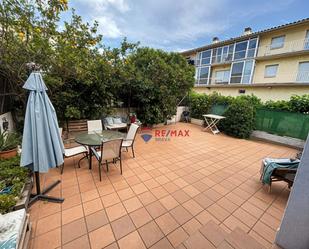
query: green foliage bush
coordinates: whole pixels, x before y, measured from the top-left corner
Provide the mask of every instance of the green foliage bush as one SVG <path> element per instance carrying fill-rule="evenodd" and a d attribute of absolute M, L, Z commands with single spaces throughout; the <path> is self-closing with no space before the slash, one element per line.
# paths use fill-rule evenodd
<path fill-rule="evenodd" d="M 204 114 L 211 113 L 212 108 L 216 105 L 221 105 L 226 107 L 231 104 L 236 100 L 244 100 L 248 102 L 249 104 L 254 106 L 255 108 L 261 105 L 261 103 L 260 99 L 253 95 L 244 95 L 236 97 L 226 96 L 220 95 L 219 93 L 215 92 L 211 94 L 203 94 L 192 92 L 189 97 L 189 105 L 191 113 L 191 117 L 199 119 L 202 119 L 202 115 Z"/>
<path fill-rule="evenodd" d="M 0 213 L 3 214 L 8 212 L 11 211 L 12 207 L 14 207 L 16 203 L 18 198 L 17 199 L 14 195 L 8 194 L 3 194 L 5 195 L 0 195 Z"/>
<path fill-rule="evenodd" d="M 189 101 L 190 109 L 190 114 L 192 118 L 202 119 L 203 118 L 202 115 L 208 113 L 211 107 L 211 105 L 209 95 L 192 92 L 190 95 Z"/>
<path fill-rule="evenodd" d="M 307 94 L 300 96 L 294 95 L 291 97 L 289 102 L 290 104 L 290 110 L 294 112 L 298 112 L 306 114 L 309 114 L 309 94 Z"/>
<path fill-rule="evenodd" d="M 130 72 L 130 75 L 125 82 L 121 90 L 121 94 L 127 102 L 137 107 L 137 116 L 142 122 L 142 123 L 151 125 L 163 122 L 172 117 L 176 112 L 176 107 L 179 102 L 193 86 L 194 82 L 194 74 L 195 70 L 194 66 L 188 64 L 184 57 L 178 53 L 170 53 L 160 50 L 145 47 L 141 48 L 138 48 L 127 57 L 127 62 L 125 66 L 127 72 Z"/>
<path fill-rule="evenodd" d="M 27 100 L 27 92 L 22 87 L 30 73 L 25 65 L 30 62 L 34 62 L 41 66 L 45 82 L 48 88 L 48 94 L 57 112 L 59 120 L 64 121 L 68 119 L 90 119 L 99 118 L 113 107 L 113 103 L 122 102 L 129 107 L 133 106 L 139 108 L 138 118 L 144 123 L 149 124 L 159 123 L 171 117 L 176 111 L 176 106 L 183 96 L 192 88 L 194 81 L 194 66 L 189 65 L 183 56 L 178 53 L 170 53 L 154 49 L 139 47 L 137 43 L 129 43 L 125 38 L 119 48 L 110 48 L 103 45 L 102 37 L 98 32 L 98 23 L 96 22 L 92 25 L 84 22 L 73 10 L 71 14 L 66 13 L 67 21 L 59 28 L 60 18 L 68 8 L 68 2 L 63 0 L 46 1 L 15 1 L 5 0 L 0 2 L 1 37 L 0 44 L 0 80 L 9 94 L 7 96 L 15 110 L 13 114 L 21 124 Z"/>
<path fill-rule="evenodd" d="M 11 193 L 5 194 L 0 194 L 0 213 L 4 213 L 9 212 L 16 203 L 21 193 L 21 191 L 25 183 L 27 182 L 29 175 L 28 169 L 20 166 L 20 157 L 18 156 L 13 158 L 9 159 L 0 160 L 0 190 L 6 187 L 12 187 Z"/>
<path fill-rule="evenodd" d="M 308 94 L 300 96 L 293 95 L 289 101 L 279 100 L 281 101 L 269 101 L 262 103 L 260 99 L 253 95 L 243 95 L 235 97 L 223 96 L 217 93 L 208 94 L 201 94 L 192 92 L 189 97 L 189 105 L 192 118 L 203 119 L 202 114 L 212 113 L 212 108 L 221 105 L 225 106 L 226 108 L 225 112 L 219 115 L 223 115 L 227 118 L 220 122 L 218 127 L 226 133 L 233 136 L 243 138 L 248 138 L 253 129 L 255 129 L 255 117 L 257 108 L 263 108 L 281 111 L 297 112 L 298 113 L 309 114 L 309 96 Z"/>
<path fill-rule="evenodd" d="M 262 106 L 269 109 L 270 109 L 294 112 L 300 113 L 309 114 L 309 94 L 305 94 L 300 96 L 296 95 L 291 96 L 290 100 L 286 101 L 285 100 L 273 101 L 268 101 Z"/>
<path fill-rule="evenodd" d="M 18 133 L 12 132 L 1 132 L 0 130 L 0 151 L 5 151 L 14 149 L 19 145 L 21 141 L 20 136 Z"/>
<path fill-rule="evenodd" d="M 255 122 L 255 106 L 247 100 L 243 98 L 236 98 L 228 107 L 224 114 L 224 116 L 227 118 L 222 121 L 222 126 L 225 133 L 232 136 L 240 138 L 248 138 L 253 130 Z"/>

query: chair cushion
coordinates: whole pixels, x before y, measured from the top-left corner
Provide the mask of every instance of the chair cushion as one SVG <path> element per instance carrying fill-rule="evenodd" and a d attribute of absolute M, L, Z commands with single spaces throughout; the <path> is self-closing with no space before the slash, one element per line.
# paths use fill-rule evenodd
<path fill-rule="evenodd" d="M 102 161 L 109 160 L 111 160 L 118 157 L 118 153 L 116 153 L 112 150 L 105 150 L 103 154 Z M 101 157 L 101 151 L 96 152 L 98 153 L 99 157 Z"/>
<path fill-rule="evenodd" d="M 131 146 L 133 141 L 131 140 L 124 140 L 122 143 L 122 147 L 130 147 Z"/>
<path fill-rule="evenodd" d="M 122 124 L 122 119 L 120 117 L 116 117 L 114 118 L 113 119 L 113 123 L 116 124 Z"/>
<path fill-rule="evenodd" d="M 84 146 L 78 146 L 76 147 L 65 149 L 65 157 L 69 157 L 83 153 L 87 153 L 88 151 L 86 147 Z"/>
<path fill-rule="evenodd" d="M 126 128 L 127 126 L 127 124 L 123 123 L 119 124 L 107 125 L 106 128 L 108 129 L 115 129 Z"/>
<path fill-rule="evenodd" d="M 105 118 L 104 119 L 104 123 L 108 125 L 113 125 L 113 118 L 111 117 L 107 117 Z"/>

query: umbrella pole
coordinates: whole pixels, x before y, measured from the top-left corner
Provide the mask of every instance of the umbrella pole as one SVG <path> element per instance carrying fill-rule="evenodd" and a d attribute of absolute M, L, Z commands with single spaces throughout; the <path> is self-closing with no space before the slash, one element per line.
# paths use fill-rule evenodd
<path fill-rule="evenodd" d="M 61 182 L 62 181 L 58 180 L 49 186 L 41 192 L 39 172 L 35 172 L 34 175 L 35 175 L 36 187 L 36 194 L 31 195 L 31 198 L 29 202 L 28 206 L 32 205 L 33 203 L 39 200 L 48 201 L 50 202 L 61 203 L 64 201 L 64 198 L 58 198 L 45 195 L 47 193 L 51 190 Z"/>

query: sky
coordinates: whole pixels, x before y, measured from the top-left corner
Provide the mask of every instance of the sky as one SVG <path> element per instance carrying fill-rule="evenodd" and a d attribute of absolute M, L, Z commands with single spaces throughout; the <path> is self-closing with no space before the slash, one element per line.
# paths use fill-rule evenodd
<path fill-rule="evenodd" d="M 216 36 L 221 40 L 227 39 L 241 35 L 245 27 L 251 27 L 253 31 L 257 31 L 309 17 L 309 0 L 256 0 L 252 1 L 236 0 L 69 0 L 69 7 L 75 9 L 77 14 L 82 16 L 83 20 L 92 23 L 96 20 L 100 23 L 98 32 L 103 35 L 103 42 L 106 46 L 113 47 L 118 47 L 125 36 L 131 42 L 140 42 L 142 46 L 147 46 L 165 50 L 178 52 L 202 46 L 211 43 L 213 37 Z M 68 12 L 63 16 L 63 20 L 68 19 Z"/>

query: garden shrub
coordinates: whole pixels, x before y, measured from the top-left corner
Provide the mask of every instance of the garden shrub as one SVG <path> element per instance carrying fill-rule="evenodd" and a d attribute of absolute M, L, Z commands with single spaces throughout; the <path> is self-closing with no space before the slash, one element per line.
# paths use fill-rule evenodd
<path fill-rule="evenodd" d="M 248 138 L 254 128 L 255 120 L 255 109 L 254 105 L 247 100 L 240 98 L 236 98 L 228 107 L 224 114 L 224 116 L 227 118 L 223 120 L 221 125 L 225 133 L 232 136 L 240 138 Z"/>
<path fill-rule="evenodd" d="M 211 107 L 210 105 L 209 96 L 205 94 L 191 93 L 189 102 L 190 104 L 190 110 L 191 114 L 190 114 L 192 118 L 201 119 L 203 118 L 202 115 L 207 113 Z"/>
<path fill-rule="evenodd" d="M 0 194 L 0 213 L 2 214 L 10 211 L 19 199 L 22 189 L 24 185 L 27 181 L 29 177 L 29 171 L 25 168 L 20 166 L 20 157 L 19 156 L 8 159 L 0 159 L 0 190 L 1 190 L 7 187 L 12 187 L 11 191 L 6 194 Z"/>
<path fill-rule="evenodd" d="M 300 96 L 294 95 L 291 97 L 289 102 L 290 104 L 290 110 L 294 112 L 298 112 L 306 114 L 309 114 L 309 94 L 307 94 Z"/>
<path fill-rule="evenodd" d="M 267 100 L 263 106 L 264 108 L 271 109 L 281 111 L 287 111 L 300 113 L 307 114 L 309 113 L 309 94 L 305 94 L 300 96 L 296 95 L 291 96 L 290 100 L 287 101 L 285 100 L 271 101 L 273 100 L 268 101 Z"/>
<path fill-rule="evenodd" d="M 266 101 L 263 106 L 264 107 L 267 109 L 277 110 L 286 111 L 290 111 L 290 105 L 288 101 L 282 100 L 276 101 L 268 100 L 270 101 Z"/>

